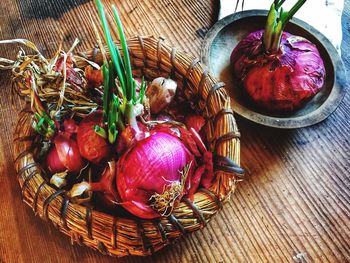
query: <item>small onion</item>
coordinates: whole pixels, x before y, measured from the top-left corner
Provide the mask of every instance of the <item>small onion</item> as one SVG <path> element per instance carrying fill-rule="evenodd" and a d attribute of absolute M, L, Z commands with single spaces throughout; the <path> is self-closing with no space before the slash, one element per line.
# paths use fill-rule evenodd
<path fill-rule="evenodd" d="M 95 164 L 99 164 L 104 161 L 107 161 L 111 155 L 111 147 L 107 140 L 99 135 L 95 131 L 95 126 L 97 125 L 102 126 L 102 111 L 97 111 L 90 114 L 81 121 L 78 127 L 77 136 L 77 141 L 79 148 L 80 154 L 86 159 Z"/>
<path fill-rule="evenodd" d="M 137 122 L 138 127 L 140 131 L 137 132 L 130 126 L 129 125 L 123 130 L 119 133 L 116 142 L 116 152 L 118 155 L 122 155 L 129 147 L 135 139 L 137 141 L 143 139 L 148 130 L 147 126 L 146 126 L 140 122 Z"/>
<path fill-rule="evenodd" d="M 65 61 L 65 66 L 66 82 L 69 83 L 74 90 L 81 92 L 83 87 L 86 85 L 86 81 L 81 71 L 77 70 L 74 66 L 75 62 L 72 53 L 65 58 L 62 54 L 57 60 L 56 63 L 53 68 L 54 71 L 58 72 L 62 72 L 64 68 L 64 63 Z"/>
<path fill-rule="evenodd" d="M 64 172 L 67 168 L 65 167 L 63 163 L 60 159 L 58 155 L 57 150 L 55 145 L 53 145 L 51 149 L 49 151 L 46 157 L 45 165 L 46 165 L 48 171 L 53 174 L 58 173 Z"/>
<path fill-rule="evenodd" d="M 70 172 L 77 173 L 84 167 L 84 161 L 80 154 L 78 146 L 75 140 L 71 139 L 70 136 L 62 132 L 60 132 L 54 139 L 54 146 L 50 150 L 46 158 L 46 165 L 49 171 L 54 174 L 63 172 L 67 170 Z"/>
<path fill-rule="evenodd" d="M 84 181 L 73 185 L 73 186 L 69 192 L 68 195 L 75 200 L 80 200 L 78 199 L 85 200 L 84 195 L 88 194 L 90 197 L 93 191 L 94 200 L 98 202 L 97 203 L 99 208 L 103 208 L 109 211 L 116 212 L 118 208 L 116 205 L 120 199 L 116 189 L 115 180 L 115 161 L 113 160 L 107 163 L 108 164 L 103 171 L 94 182 L 86 182 Z"/>

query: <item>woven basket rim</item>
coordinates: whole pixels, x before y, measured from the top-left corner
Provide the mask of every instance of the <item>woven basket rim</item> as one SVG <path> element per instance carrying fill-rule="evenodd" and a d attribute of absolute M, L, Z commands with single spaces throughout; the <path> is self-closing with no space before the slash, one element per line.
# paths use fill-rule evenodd
<path fill-rule="evenodd" d="M 80 205 L 71 203 L 63 190 L 56 190 L 48 184 L 39 165 L 35 161 L 33 157 L 33 139 L 35 135 L 32 126 L 32 116 L 29 110 L 25 109 L 20 112 L 14 134 L 14 161 L 19 181 L 22 191 L 22 198 L 33 210 L 40 217 L 52 222 L 60 231 L 71 237 L 73 242 L 86 245 L 103 253 L 114 256 L 137 255 L 149 255 L 167 245 L 184 234 L 201 228 L 222 208 L 222 204 L 230 195 L 234 191 L 237 180 L 240 176 L 238 172 L 217 164 L 215 174 L 217 178 L 212 187 L 208 189 L 201 189 L 195 194 L 194 201 L 184 198 L 170 216 L 153 220 L 121 218 Z M 185 96 L 191 99 L 199 97 L 197 107 L 201 109 L 208 124 L 208 136 L 213 135 L 210 144 L 211 151 L 231 160 L 239 169 L 240 155 L 239 132 L 234 118 L 229 99 L 222 82 L 215 80 L 199 60 L 164 43 L 164 38 L 156 38 L 152 36 L 138 36 L 128 40 L 132 66 L 135 71 L 139 71 L 148 76 L 165 74 L 176 78 L 184 92 Z M 78 55 L 101 62 L 102 58 L 95 48 Z M 79 67 L 84 67 L 84 61 L 76 61 Z"/>

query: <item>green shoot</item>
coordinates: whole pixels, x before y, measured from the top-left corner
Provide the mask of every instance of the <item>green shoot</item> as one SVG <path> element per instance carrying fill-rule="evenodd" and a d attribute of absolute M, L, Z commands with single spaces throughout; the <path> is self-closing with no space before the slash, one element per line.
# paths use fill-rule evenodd
<path fill-rule="evenodd" d="M 121 57 L 118 48 L 116 48 L 111 36 L 106 17 L 103 8 L 103 4 L 102 6 L 101 0 L 96 0 L 96 2 L 100 18 L 105 36 L 107 44 L 113 64 L 117 73 L 122 89 L 124 97 L 126 95 L 125 84 L 125 71 L 122 70 L 121 61 Z"/>
<path fill-rule="evenodd" d="M 103 60 L 103 64 L 108 65 L 108 63 L 105 49 L 102 43 L 102 40 L 97 28 L 97 27 L 93 19 L 92 18 L 91 14 L 88 12 L 91 18 L 90 20 L 93 27 L 94 32 L 96 37 L 96 40 L 102 55 Z"/>
<path fill-rule="evenodd" d="M 116 140 L 118 132 L 118 130 L 116 128 L 116 124 L 114 123 L 112 123 L 112 126 L 111 124 L 108 130 L 108 139 L 111 144 L 113 144 Z"/>
<path fill-rule="evenodd" d="M 139 99 L 138 97 L 139 103 L 143 104 L 144 100 L 146 87 L 146 83 L 144 79 L 144 76 L 142 76 L 141 87 L 140 85 Z"/>
<path fill-rule="evenodd" d="M 288 12 L 283 10 L 282 6 L 285 0 L 274 0 L 270 8 L 267 19 L 263 39 L 264 47 L 267 52 L 273 52 L 279 50 L 280 42 L 283 31 L 288 22 L 307 0 L 298 0 L 292 8 Z"/>
<path fill-rule="evenodd" d="M 97 134 L 103 138 L 107 139 L 107 135 L 105 129 L 100 127 L 99 125 L 95 125 L 94 130 Z"/>
<path fill-rule="evenodd" d="M 56 126 L 54 122 L 46 113 L 47 112 L 41 112 L 41 114 L 35 112 L 35 115 L 37 122 L 35 126 L 35 130 L 41 135 L 49 139 L 52 138 L 55 132 L 56 128 Z"/>
<path fill-rule="evenodd" d="M 32 92 L 31 96 L 32 96 L 31 108 L 36 118 L 36 122 L 35 129 L 39 134 L 49 139 L 52 138 L 55 133 L 56 127 L 55 123 L 48 114 L 44 106 L 35 92 Z"/>
<path fill-rule="evenodd" d="M 266 49 L 267 50 L 271 49 L 270 48 L 273 36 L 272 35 L 274 31 L 270 29 L 274 29 L 276 25 L 277 16 L 277 12 L 275 7 L 275 3 L 274 2 L 271 6 L 270 11 L 269 11 L 266 23 L 265 28 L 263 39 L 264 45 Z"/>
<path fill-rule="evenodd" d="M 110 75 L 108 67 L 106 64 L 103 64 L 102 69 L 104 84 L 103 103 L 103 117 L 104 123 L 107 119 L 107 117 L 109 110 L 109 104 L 108 106 L 109 98 L 109 79 Z M 113 82 L 113 79 L 112 80 Z"/>
<path fill-rule="evenodd" d="M 124 62 L 127 88 L 126 89 L 126 97 L 129 102 L 135 95 L 135 87 L 133 81 L 132 73 L 128 48 L 123 29 L 121 21 L 116 8 L 113 4 L 112 9 L 116 23 L 119 35 L 122 48 L 124 56 Z"/>

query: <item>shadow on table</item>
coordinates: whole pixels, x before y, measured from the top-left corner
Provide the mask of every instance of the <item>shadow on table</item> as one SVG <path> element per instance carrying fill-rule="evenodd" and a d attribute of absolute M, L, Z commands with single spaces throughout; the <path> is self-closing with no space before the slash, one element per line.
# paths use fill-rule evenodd
<path fill-rule="evenodd" d="M 299 147 L 303 147 L 315 139 L 304 134 L 306 129 L 302 130 L 294 129 L 279 129 L 268 127 L 255 123 L 243 118 L 236 114 L 235 117 L 241 134 L 241 166 L 246 170 L 245 179 L 249 180 L 252 177 L 261 177 L 262 169 L 266 172 L 270 170 L 270 166 L 275 166 L 276 164 L 280 164 L 287 159 L 289 159 L 288 154 L 294 146 Z"/>
<path fill-rule="evenodd" d="M 71 9 L 88 2 L 92 0 L 49 0 L 45 1 L 29 0 L 17 0 L 17 4 L 21 14 L 23 17 L 31 19 L 41 19 L 52 18 L 56 19 L 60 18 L 63 14 Z"/>

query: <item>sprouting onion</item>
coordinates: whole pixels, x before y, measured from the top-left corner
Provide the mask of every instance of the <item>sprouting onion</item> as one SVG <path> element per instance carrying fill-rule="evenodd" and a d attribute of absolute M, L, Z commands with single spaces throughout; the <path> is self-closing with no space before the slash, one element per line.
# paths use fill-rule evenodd
<path fill-rule="evenodd" d="M 254 103 L 266 110 L 278 112 L 289 112 L 300 108 L 317 93 L 320 91 L 324 84 L 325 72 L 323 61 L 316 46 L 308 40 L 302 37 L 293 35 L 287 32 L 283 31 L 289 21 L 292 17 L 307 0 L 298 0 L 294 6 L 288 11 L 284 11 L 282 7 L 285 0 L 275 0 L 272 4 L 266 21 L 265 30 L 261 30 L 250 33 L 240 41 L 232 52 L 230 60 L 233 67 L 233 72 L 237 79 L 241 82 L 245 92 Z"/>

